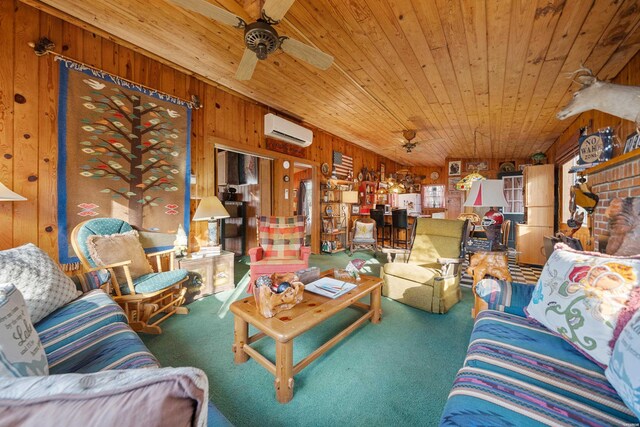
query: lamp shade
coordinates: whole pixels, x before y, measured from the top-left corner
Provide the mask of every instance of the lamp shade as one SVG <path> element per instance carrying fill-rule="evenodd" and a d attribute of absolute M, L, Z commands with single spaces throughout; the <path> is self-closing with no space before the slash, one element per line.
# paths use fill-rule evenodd
<path fill-rule="evenodd" d="M 503 184 L 502 180 L 479 180 L 472 183 L 471 189 L 468 197 L 464 204 L 465 207 L 503 207 L 508 205 L 503 192 Z"/>
<path fill-rule="evenodd" d="M 27 200 L 26 198 L 14 192 L 7 188 L 4 184 L 0 183 L 0 201 L 23 201 Z"/>
<path fill-rule="evenodd" d="M 342 194 L 342 202 L 344 203 L 348 203 L 353 204 L 358 203 L 358 192 L 356 191 L 343 191 Z"/>
<path fill-rule="evenodd" d="M 214 220 L 231 217 L 227 211 L 219 199 L 215 196 L 212 196 L 203 198 L 197 208 L 192 221 Z"/>

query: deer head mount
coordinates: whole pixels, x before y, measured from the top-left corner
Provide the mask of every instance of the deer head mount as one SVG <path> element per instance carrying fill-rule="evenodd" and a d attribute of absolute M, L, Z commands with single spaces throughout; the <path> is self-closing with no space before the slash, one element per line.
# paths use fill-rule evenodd
<path fill-rule="evenodd" d="M 573 98 L 567 106 L 556 114 L 557 119 L 563 120 L 580 113 L 591 110 L 598 110 L 627 120 L 640 122 L 640 87 L 615 84 L 598 80 L 591 70 L 583 66 L 571 74 L 572 80 L 582 86 L 578 91 L 574 93 Z"/>

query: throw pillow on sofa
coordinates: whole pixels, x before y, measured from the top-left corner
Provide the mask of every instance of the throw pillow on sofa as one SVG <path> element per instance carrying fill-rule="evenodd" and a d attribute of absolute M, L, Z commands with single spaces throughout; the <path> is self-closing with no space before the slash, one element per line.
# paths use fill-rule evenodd
<path fill-rule="evenodd" d="M 0 284 L 0 377 L 20 377 L 34 375 L 48 375 L 47 359 L 39 337 L 33 326 L 24 300 L 18 289 L 12 284 Z"/>
<path fill-rule="evenodd" d="M 136 278 L 154 272 L 147 258 L 140 242 L 138 232 L 133 230 L 124 233 L 109 235 L 92 235 L 87 238 L 87 246 L 91 257 L 97 266 L 105 266 L 125 261 L 132 261 L 128 266 L 132 278 Z M 115 268 L 114 271 L 118 284 L 127 284 L 126 276 L 123 268 Z"/>
<path fill-rule="evenodd" d="M 615 257 L 597 253 L 573 251 L 563 244 L 559 244 L 545 265 L 527 308 L 527 315 L 536 320 L 552 331 L 564 338 L 577 349 L 593 360 L 605 366 L 609 363 L 611 352 L 609 342 L 612 338 L 619 314 L 625 306 L 633 289 L 640 285 L 640 257 Z"/>
<path fill-rule="evenodd" d="M 615 345 L 611 359 L 608 367 L 605 371 L 605 375 L 627 406 L 640 418 L 640 355 L 639 351 L 640 347 L 640 311 L 637 311 L 633 318 L 626 325 L 620 335 Z"/>
<path fill-rule="evenodd" d="M 0 283 L 12 283 L 19 289 L 26 303 L 33 324 L 37 323 L 46 316 L 77 297 L 80 293 L 71 280 L 46 253 L 36 246 L 30 243 L 16 248 L 0 251 Z"/>

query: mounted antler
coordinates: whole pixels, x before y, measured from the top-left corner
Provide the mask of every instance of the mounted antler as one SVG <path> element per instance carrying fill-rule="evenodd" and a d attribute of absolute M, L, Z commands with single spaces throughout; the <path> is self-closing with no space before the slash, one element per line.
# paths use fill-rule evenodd
<path fill-rule="evenodd" d="M 583 86 L 588 86 L 594 83 L 598 80 L 594 75 L 592 70 L 588 68 L 581 64 L 580 68 L 570 74 L 570 78 L 575 82 Z"/>

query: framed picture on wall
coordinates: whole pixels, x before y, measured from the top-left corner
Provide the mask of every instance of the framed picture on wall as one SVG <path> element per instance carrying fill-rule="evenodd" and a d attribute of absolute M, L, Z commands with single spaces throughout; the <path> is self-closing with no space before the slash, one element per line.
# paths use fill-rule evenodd
<path fill-rule="evenodd" d="M 354 215 L 358 215 L 360 212 L 360 206 L 356 204 L 352 204 L 354 205 L 351 205 L 351 214 Z"/>
<path fill-rule="evenodd" d="M 380 163 L 380 179 L 381 181 L 385 179 L 385 165 L 384 163 Z"/>
<path fill-rule="evenodd" d="M 456 160 L 458 161 L 449 161 L 448 166 L 448 175 L 451 176 L 461 176 L 462 162 L 461 160 Z"/>
<path fill-rule="evenodd" d="M 450 178 L 448 179 L 448 183 L 447 190 L 450 191 L 460 191 L 456 189 L 456 185 L 460 178 Z"/>

